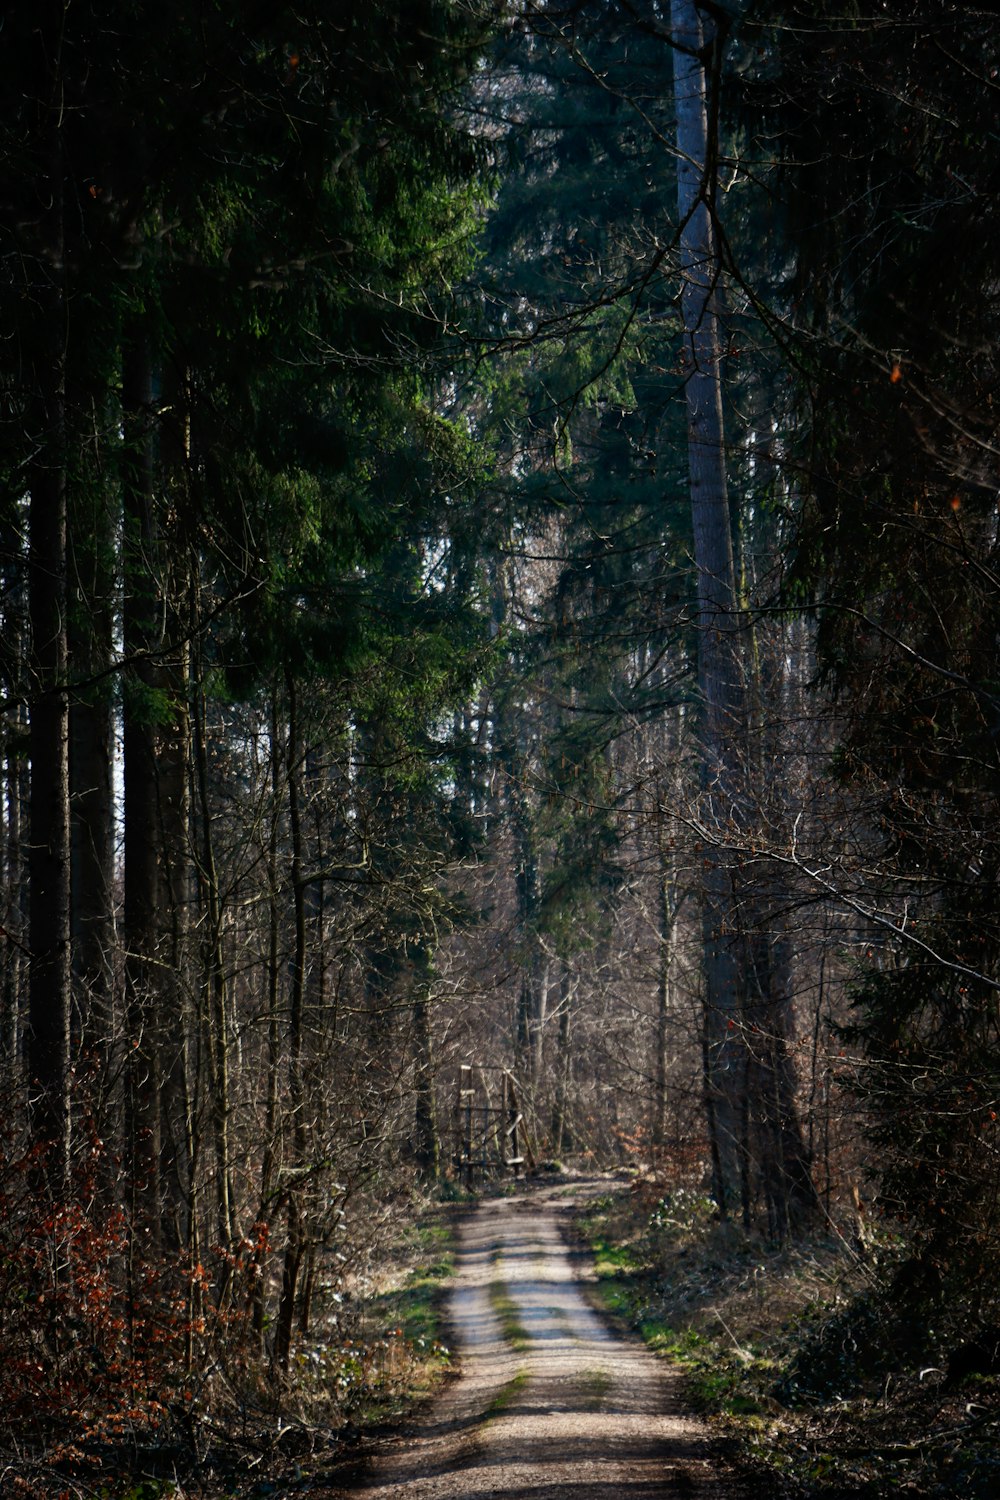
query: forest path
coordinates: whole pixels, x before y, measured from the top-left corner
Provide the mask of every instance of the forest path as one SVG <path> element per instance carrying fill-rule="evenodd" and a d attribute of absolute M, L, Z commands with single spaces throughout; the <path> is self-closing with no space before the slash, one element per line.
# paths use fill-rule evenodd
<path fill-rule="evenodd" d="M 612 1334 L 585 1301 L 574 1260 L 560 1235 L 559 1220 L 571 1207 L 565 1186 L 532 1190 L 515 1198 L 485 1202 L 463 1222 L 450 1312 L 462 1372 L 416 1427 L 377 1454 L 357 1488 L 335 1493 L 398 1500 L 622 1500 L 628 1497 L 728 1500 L 731 1492 L 713 1464 L 704 1428 L 683 1411 L 678 1392 L 679 1375 L 639 1345 Z"/>

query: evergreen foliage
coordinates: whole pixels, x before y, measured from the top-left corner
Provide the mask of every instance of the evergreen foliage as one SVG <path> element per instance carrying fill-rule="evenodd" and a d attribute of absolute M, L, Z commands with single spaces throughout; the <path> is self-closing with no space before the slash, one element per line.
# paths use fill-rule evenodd
<path fill-rule="evenodd" d="M 445 0 L 264 6 L 47 0 L 5 18 L 0 101 L 0 695 L 0 1092 L 10 1119 L 0 1143 L 0 1259 L 15 1354 L 0 1395 L 39 1450 L 78 1412 L 90 1447 L 114 1444 L 112 1411 L 128 1397 L 144 1437 L 201 1420 L 185 1392 L 219 1360 L 240 1401 L 270 1378 L 285 1391 L 316 1315 L 334 1330 L 352 1269 L 405 1187 L 456 1171 L 444 1139 L 455 1080 L 499 1075 L 526 1155 L 642 1162 L 658 1201 L 685 1196 L 783 1244 L 823 1218 L 871 1264 L 890 1300 L 870 1290 L 822 1329 L 777 1390 L 799 1401 L 836 1395 L 853 1336 L 858 1390 L 892 1359 L 926 1358 L 999 1322 L 1000 616 L 997 602 L 998 34 L 989 4 L 683 4 Z M 704 486 L 693 395 L 712 390 L 715 563 L 706 563 Z M 705 134 L 680 150 L 677 115 Z"/>
<path fill-rule="evenodd" d="M 996 26 L 987 8 L 884 6 L 876 21 L 847 15 L 838 6 L 757 13 L 762 39 L 779 23 L 773 48 L 747 90 L 768 133 L 782 131 L 781 202 L 795 257 L 785 335 L 797 361 L 809 421 L 802 424 L 795 453 L 805 494 L 794 568 L 818 607 L 820 664 L 841 705 L 845 726 L 835 770 L 866 811 L 876 884 L 868 898 L 876 923 L 844 1036 L 864 1053 L 855 1080 L 869 1123 L 882 1208 L 907 1230 L 914 1259 L 895 1280 L 895 1292 L 924 1319 L 944 1300 L 955 1317 L 989 1317 L 997 1299 L 994 1147 L 998 1088 L 996 847 L 992 832 L 997 789 L 994 411 L 996 163 L 981 143 L 995 129 Z"/>

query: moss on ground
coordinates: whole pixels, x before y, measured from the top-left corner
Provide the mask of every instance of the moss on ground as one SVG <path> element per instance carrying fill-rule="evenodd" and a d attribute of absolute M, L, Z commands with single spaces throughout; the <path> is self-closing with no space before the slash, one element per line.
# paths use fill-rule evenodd
<path fill-rule="evenodd" d="M 300 1343 L 295 1353 L 301 1381 L 309 1379 L 310 1367 L 317 1392 L 332 1397 L 342 1416 L 358 1431 L 402 1418 L 415 1402 L 434 1391 L 452 1364 L 444 1316 L 445 1295 L 454 1270 L 454 1219 L 449 1209 L 433 1208 L 403 1226 L 387 1250 L 375 1278 L 359 1283 L 327 1328 L 339 1330 L 340 1336 Z"/>
<path fill-rule="evenodd" d="M 599 1300 L 610 1313 L 638 1330 L 651 1348 L 683 1367 L 690 1402 L 732 1440 L 746 1472 L 758 1478 L 765 1493 L 875 1500 L 898 1491 L 929 1500 L 995 1500 L 1000 1490 L 1000 1381 L 994 1376 L 969 1376 L 960 1386 L 949 1382 L 944 1354 L 935 1366 L 906 1364 L 907 1350 L 894 1339 L 894 1317 L 877 1296 L 874 1255 L 864 1264 L 835 1233 L 779 1250 L 737 1226 L 718 1222 L 710 1202 L 685 1189 L 673 1193 L 642 1184 L 590 1203 L 577 1220 L 594 1256 Z M 899 1253 L 887 1244 L 886 1257 Z"/>
<path fill-rule="evenodd" d="M 530 1337 L 521 1322 L 516 1305 L 512 1299 L 505 1284 L 500 1280 L 493 1280 L 489 1288 L 489 1298 L 491 1306 L 500 1323 L 503 1337 L 513 1351 L 519 1353 L 525 1352 L 530 1347 Z"/>
<path fill-rule="evenodd" d="M 483 1421 L 485 1423 L 504 1415 L 523 1392 L 529 1381 L 529 1372 L 521 1368 L 496 1392 L 484 1414 Z"/>

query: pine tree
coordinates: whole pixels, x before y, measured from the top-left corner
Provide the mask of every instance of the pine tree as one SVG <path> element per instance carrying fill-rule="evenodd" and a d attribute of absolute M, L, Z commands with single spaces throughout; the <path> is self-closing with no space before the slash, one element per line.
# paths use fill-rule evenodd
<path fill-rule="evenodd" d="M 864 874 L 834 846 L 831 893 L 868 918 L 868 958 L 857 978 L 850 1036 L 866 1053 L 855 1082 L 865 1106 L 881 1202 L 906 1230 L 914 1257 L 897 1282 L 896 1307 L 915 1312 L 913 1338 L 925 1337 L 924 1313 L 948 1290 L 952 1317 L 987 1314 L 996 1297 L 995 1277 L 985 1272 L 995 1234 L 995 1174 L 989 1162 L 997 1093 L 995 847 L 989 829 L 997 785 L 995 675 L 993 374 L 995 167 L 981 155 L 967 121 L 996 119 L 991 73 L 996 53 L 995 19 L 987 9 L 928 6 L 884 8 L 876 23 L 794 6 L 762 19 L 766 61 L 748 90 L 774 131 L 776 101 L 787 163 L 775 185 L 782 191 L 780 220 L 797 245 L 793 276 L 794 318 L 787 309 L 782 334 L 798 363 L 803 404 L 808 410 L 793 457 L 808 490 L 798 533 L 797 581 L 810 589 L 819 611 L 819 661 L 836 693 L 843 731 L 835 762 L 838 779 L 869 820 Z M 892 89 L 883 87 L 885 57 L 896 59 Z"/>

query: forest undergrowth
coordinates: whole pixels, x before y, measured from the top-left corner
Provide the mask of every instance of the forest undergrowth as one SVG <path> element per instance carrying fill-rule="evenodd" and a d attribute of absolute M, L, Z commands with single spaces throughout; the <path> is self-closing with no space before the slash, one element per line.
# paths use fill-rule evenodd
<path fill-rule="evenodd" d="M 278 1375 L 268 1356 L 268 1326 L 254 1326 L 254 1293 L 258 1278 L 281 1269 L 267 1253 L 266 1236 L 226 1260 L 209 1254 L 196 1267 L 165 1251 L 138 1264 L 123 1215 L 81 1206 L 57 1213 L 32 1204 L 25 1161 L 21 1181 L 7 1162 L 0 1227 L 0 1297 L 3 1306 L 4 1359 L 0 1364 L 0 1494 L 24 1500 L 156 1500 L 262 1496 L 321 1481 L 363 1455 L 375 1433 L 396 1423 L 438 1387 L 450 1368 L 451 1352 L 444 1338 L 443 1305 L 452 1268 L 452 1223 L 457 1207 L 401 1190 L 389 1206 L 361 1193 L 346 1216 L 341 1241 L 314 1256 L 314 1315 L 295 1337 L 287 1374 Z"/>
<path fill-rule="evenodd" d="M 995 1352 L 962 1341 L 952 1333 L 946 1309 L 934 1334 L 937 1348 L 914 1359 L 897 1312 L 880 1288 L 891 1284 L 893 1268 L 906 1260 L 902 1241 L 889 1232 L 857 1242 L 850 1223 L 780 1250 L 733 1222 L 719 1222 L 713 1202 L 698 1191 L 639 1179 L 631 1188 L 611 1193 L 582 1209 L 576 1222 L 595 1258 L 597 1298 L 605 1311 L 639 1331 L 650 1347 L 685 1368 L 687 1398 L 712 1424 L 744 1471 L 770 1494 L 816 1497 L 953 1496 L 990 1500 L 1000 1492 L 1000 1377 L 983 1369 L 994 1363 Z"/>

